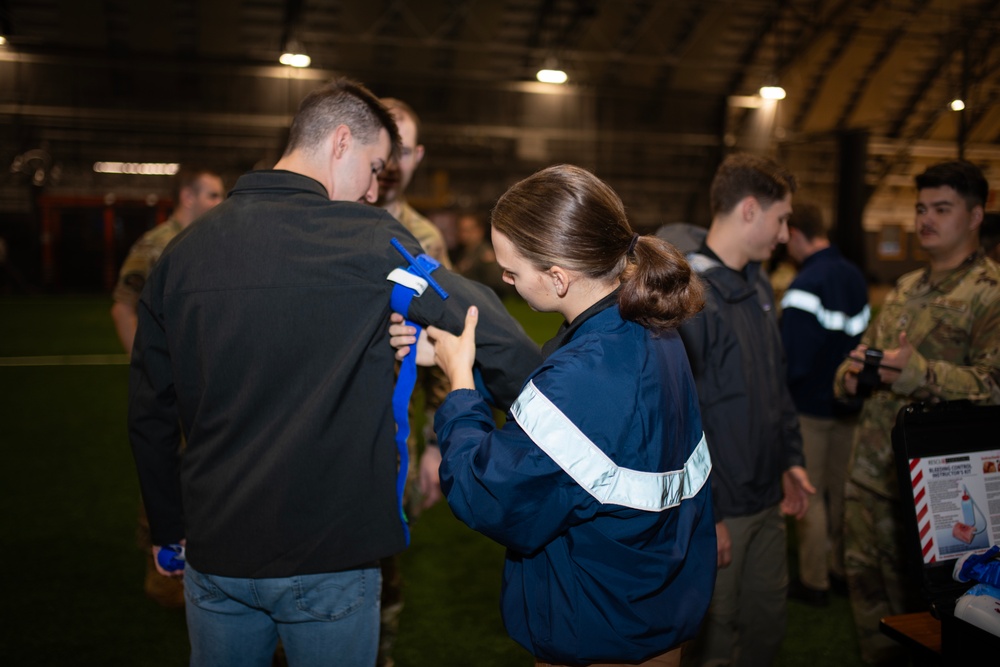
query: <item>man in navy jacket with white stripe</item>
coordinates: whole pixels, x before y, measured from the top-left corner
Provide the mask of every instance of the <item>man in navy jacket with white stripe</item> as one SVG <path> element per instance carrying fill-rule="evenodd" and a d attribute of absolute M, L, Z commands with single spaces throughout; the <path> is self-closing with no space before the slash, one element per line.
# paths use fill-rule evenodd
<path fill-rule="evenodd" d="M 842 528 L 844 487 L 856 412 L 861 407 L 836 402 L 833 393 L 833 377 L 838 366 L 858 343 L 870 317 L 866 281 L 860 269 L 841 255 L 828 239 L 820 209 L 814 205 L 798 203 L 789 221 L 788 253 L 801 269 L 782 299 L 782 337 L 786 353 L 789 388 L 798 413 L 809 477 L 817 488 L 816 496 L 797 526 L 800 580 L 790 582 L 789 597 L 817 606 L 827 605 L 830 575 L 843 582 L 844 574 Z"/>

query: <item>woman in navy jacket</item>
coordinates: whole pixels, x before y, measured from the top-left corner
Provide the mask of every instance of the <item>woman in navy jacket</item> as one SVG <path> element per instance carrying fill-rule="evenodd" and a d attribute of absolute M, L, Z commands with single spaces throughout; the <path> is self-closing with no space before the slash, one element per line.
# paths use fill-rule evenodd
<path fill-rule="evenodd" d="M 452 510 L 462 521 L 507 547 L 502 597 L 503 618 L 508 632 L 543 664 L 638 663 L 669 666 L 679 661 L 679 644 L 695 635 L 711 598 L 715 577 L 716 547 L 708 478 L 711 468 L 691 372 L 675 327 L 702 306 L 701 285 L 682 256 L 664 240 L 634 235 L 617 194 L 584 169 L 565 165 L 548 168 L 514 185 L 498 202 L 492 216 L 494 248 L 505 278 L 535 310 L 562 313 L 567 321 L 543 350 L 544 361 L 527 380 L 503 427 L 497 430 L 488 404 L 473 385 L 476 308 L 471 308 L 461 338 L 431 327 L 428 331 L 438 365 L 448 374 L 453 390 L 437 413 L 435 424 L 442 452 L 441 483 Z M 393 344 L 409 344 L 414 338 L 398 336 Z"/>

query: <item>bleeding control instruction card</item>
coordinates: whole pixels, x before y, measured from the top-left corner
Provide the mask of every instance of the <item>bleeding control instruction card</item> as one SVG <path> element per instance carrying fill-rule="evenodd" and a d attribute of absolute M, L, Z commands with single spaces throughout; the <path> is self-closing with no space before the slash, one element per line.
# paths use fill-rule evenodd
<path fill-rule="evenodd" d="M 1000 542 L 1000 449 L 962 454 L 910 459 L 910 474 L 922 551 L 925 564 L 959 557 L 965 553 L 987 548 Z"/>

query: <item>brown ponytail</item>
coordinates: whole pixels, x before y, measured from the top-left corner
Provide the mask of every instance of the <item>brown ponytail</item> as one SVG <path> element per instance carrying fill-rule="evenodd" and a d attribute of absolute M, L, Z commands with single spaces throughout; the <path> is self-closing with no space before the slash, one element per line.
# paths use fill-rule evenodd
<path fill-rule="evenodd" d="M 619 305 L 622 316 L 653 330 L 672 329 L 703 307 L 702 286 L 682 255 L 669 243 L 654 237 L 636 237 L 628 221 L 623 204 L 614 190 L 587 170 L 571 165 L 557 165 L 538 172 L 512 186 L 498 201 L 492 213 L 491 224 L 509 239 L 521 255 L 542 271 L 557 265 L 597 280 L 621 280 Z"/>
<path fill-rule="evenodd" d="M 619 300 L 620 312 L 625 319 L 635 321 L 647 328 L 658 331 L 676 328 L 686 319 L 700 311 L 704 304 L 702 283 L 681 253 L 667 241 L 654 236 L 641 236 L 636 244 L 629 262 L 620 277 L 621 285 Z"/>

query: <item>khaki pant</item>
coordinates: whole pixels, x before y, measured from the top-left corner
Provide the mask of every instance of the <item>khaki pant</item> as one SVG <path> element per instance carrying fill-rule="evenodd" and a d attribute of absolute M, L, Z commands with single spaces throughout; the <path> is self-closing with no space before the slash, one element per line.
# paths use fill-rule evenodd
<path fill-rule="evenodd" d="M 787 535 L 785 519 L 776 505 L 759 513 L 743 517 L 727 517 L 724 521 L 729 531 L 732 545 L 732 561 L 729 566 L 718 570 L 715 589 L 708 612 L 698 637 L 684 650 L 683 665 L 688 666 L 731 665 L 735 667 L 757 667 L 772 664 L 785 635 L 788 579 L 787 568 Z"/>
<path fill-rule="evenodd" d="M 829 590 L 829 572 L 844 578 L 843 546 L 844 487 L 856 419 L 819 418 L 800 414 L 799 418 L 803 440 L 806 467 L 810 480 L 816 488 L 816 494 L 811 497 L 806 515 L 797 522 L 797 531 L 800 581 L 813 590 Z"/>
<path fill-rule="evenodd" d="M 626 667 L 638 665 L 640 667 L 680 667 L 681 648 L 679 647 L 641 663 L 593 663 L 587 667 Z M 535 662 L 536 667 L 560 667 L 559 665 L 538 661 Z"/>

